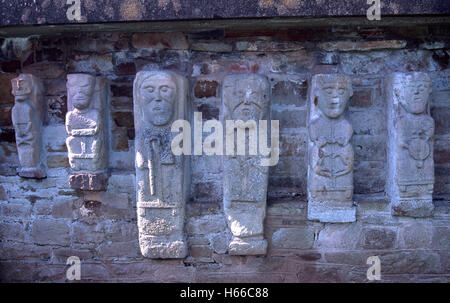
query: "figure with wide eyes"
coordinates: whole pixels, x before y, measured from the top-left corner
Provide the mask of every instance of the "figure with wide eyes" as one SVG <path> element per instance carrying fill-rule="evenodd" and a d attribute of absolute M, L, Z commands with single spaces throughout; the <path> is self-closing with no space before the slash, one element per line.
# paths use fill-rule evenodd
<path fill-rule="evenodd" d="M 350 222 L 355 221 L 355 211 L 352 206 L 353 188 L 353 167 L 354 155 L 351 143 L 353 128 L 345 117 L 344 113 L 349 99 L 353 93 L 350 78 L 334 74 L 323 74 L 313 76 L 312 87 L 313 101 L 311 105 L 309 132 L 310 145 L 309 164 L 309 200 L 308 219 L 325 222 Z"/>
<path fill-rule="evenodd" d="M 40 179 L 46 177 L 45 167 L 43 163 L 43 157 L 41 131 L 44 115 L 43 88 L 40 79 L 30 74 L 21 74 L 16 78 L 12 79 L 12 93 L 15 97 L 15 104 L 12 110 L 12 120 L 15 130 L 16 142 L 18 150 L 19 161 L 21 166 L 18 170 L 18 174 L 22 177 L 27 178 L 35 178 Z"/>
<path fill-rule="evenodd" d="M 66 116 L 66 130 L 69 136 L 66 141 L 68 150 L 69 162 L 71 167 L 72 173 L 69 179 L 70 188 L 86 190 L 106 190 L 108 175 L 107 171 L 108 155 L 108 151 L 106 131 L 106 121 L 105 116 L 106 106 L 105 93 L 106 83 L 105 79 L 87 74 L 68 74 L 67 79 L 68 105 L 68 112 Z"/>
<path fill-rule="evenodd" d="M 388 82 L 389 97 L 391 108 L 389 112 L 392 117 L 389 122 L 394 124 L 390 129 L 392 144 L 389 150 L 392 155 L 391 172 L 391 185 L 389 192 L 392 198 L 391 207 L 393 214 L 417 217 L 430 216 L 433 210 L 432 197 L 434 181 L 433 141 L 434 131 L 434 121 L 429 114 L 429 100 L 431 92 L 431 81 L 428 75 L 424 73 L 395 73 L 389 77 Z"/>
<path fill-rule="evenodd" d="M 228 248 L 229 255 L 265 255 L 267 250 L 267 242 L 264 236 L 264 229 L 263 225 L 266 212 L 266 201 L 269 170 L 267 166 L 261 166 L 262 155 L 252 155 L 248 152 L 244 155 L 231 154 L 224 157 L 224 209 L 233 238 Z M 222 95 L 223 103 L 223 122 L 230 120 L 235 122 L 241 119 L 245 124 L 237 125 L 232 134 L 232 139 L 237 144 L 253 144 L 249 137 L 250 132 L 258 133 L 257 125 L 260 120 L 269 120 L 269 104 L 270 86 L 266 77 L 255 74 L 237 74 L 226 76 L 223 83 Z M 245 142 L 239 142 L 236 137 L 238 132 L 245 134 Z M 257 146 L 260 141 L 253 141 Z"/>
<path fill-rule="evenodd" d="M 187 85 L 186 79 L 174 73 L 166 71 L 142 71 L 137 74 L 134 83 L 134 106 L 136 137 L 135 141 L 136 157 L 136 175 L 138 220 L 140 248 L 143 255 L 150 258 L 184 258 L 187 253 L 187 246 L 184 231 L 184 212 L 188 186 L 188 161 L 184 161 L 184 155 L 176 156 L 171 152 L 171 144 L 173 137 L 171 130 L 172 123 L 176 120 L 185 119 L 185 113 Z"/>

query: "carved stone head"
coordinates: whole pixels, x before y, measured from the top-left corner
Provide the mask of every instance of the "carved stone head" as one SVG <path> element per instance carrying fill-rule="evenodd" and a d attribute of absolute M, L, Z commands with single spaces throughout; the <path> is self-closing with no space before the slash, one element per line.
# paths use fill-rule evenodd
<path fill-rule="evenodd" d="M 167 125 L 172 119 L 174 114 L 176 95 L 177 97 L 177 90 L 176 81 L 173 76 L 169 73 L 161 71 L 155 71 L 153 72 L 141 72 L 137 74 L 135 82 L 135 91 L 137 95 L 136 97 L 141 107 L 143 116 L 143 120 L 157 126 Z"/>
<path fill-rule="evenodd" d="M 12 93 L 15 97 L 15 101 L 21 102 L 28 99 L 31 95 L 33 91 L 33 76 L 30 74 L 20 74 L 18 77 L 11 80 L 12 84 Z"/>
<path fill-rule="evenodd" d="M 326 117 L 333 119 L 340 117 L 345 110 L 348 101 L 353 94 L 351 83 L 351 81 L 348 77 L 336 74 L 320 74 L 314 76 L 313 82 L 315 82 L 314 103 Z"/>
<path fill-rule="evenodd" d="M 253 120 L 257 121 L 263 119 L 267 112 L 270 90 L 268 82 L 265 77 L 255 74 L 238 74 L 227 76 L 224 81 L 224 89 L 223 93 L 225 105 L 228 111 L 227 118 L 235 120 L 242 120 L 244 121 Z"/>
<path fill-rule="evenodd" d="M 409 113 L 414 114 L 419 114 L 423 113 L 427 110 L 428 100 L 432 90 L 431 81 L 427 73 L 414 72 L 416 73 L 401 74 L 397 75 L 395 79 L 395 86 L 394 90 L 395 94 L 403 108 Z"/>
<path fill-rule="evenodd" d="M 71 101 L 72 105 L 79 110 L 84 110 L 89 108 L 91 103 L 93 94 L 95 89 L 96 79 L 94 76 L 87 74 L 68 74 L 67 77 L 67 87 L 68 97 Z"/>

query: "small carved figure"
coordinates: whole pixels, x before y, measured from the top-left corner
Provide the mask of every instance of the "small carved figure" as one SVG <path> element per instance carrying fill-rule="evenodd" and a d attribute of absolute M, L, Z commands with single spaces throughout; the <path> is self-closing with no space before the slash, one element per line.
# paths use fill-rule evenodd
<path fill-rule="evenodd" d="M 173 136 L 171 129 L 172 122 L 178 119 L 185 119 L 186 112 L 185 108 L 187 100 L 186 96 L 187 90 L 186 79 L 174 73 L 166 71 L 142 71 L 137 74 L 134 84 L 134 102 L 136 137 L 136 170 L 137 188 L 139 240 L 142 254 L 147 257 L 154 258 L 184 258 L 188 252 L 184 232 L 184 212 L 188 186 L 188 161 L 184 161 L 184 155 L 175 156 L 170 149 Z"/>
<path fill-rule="evenodd" d="M 309 177 L 309 201 L 308 218 L 312 220 L 319 220 L 323 222 L 351 222 L 355 220 L 355 212 L 352 206 L 353 188 L 353 169 L 354 155 L 351 141 L 353 134 L 353 128 L 344 115 L 347 103 L 353 93 L 350 79 L 343 75 L 316 75 L 313 79 L 313 102 L 310 116 L 312 120 L 309 126 L 310 152 Z"/>
<path fill-rule="evenodd" d="M 264 238 L 263 224 L 266 213 L 266 201 L 268 181 L 268 167 L 260 165 L 262 156 L 249 153 L 244 155 L 229 155 L 224 158 L 224 208 L 233 238 L 229 246 L 229 253 L 235 255 L 264 255 L 267 250 L 267 242 Z M 238 144 L 245 144 L 249 141 L 249 151 L 253 145 L 258 145 L 260 138 L 254 141 L 250 140 L 250 133 L 257 133 L 256 125 L 261 120 L 269 119 L 269 103 L 270 87 L 266 78 L 260 75 L 252 74 L 238 74 L 236 75 L 229 75 L 224 79 L 223 88 L 223 100 L 224 108 L 223 120 L 244 121 L 243 125 L 238 123 L 233 131 L 233 141 L 235 132 L 240 132 L 244 134 L 248 131 L 243 142 L 236 140 Z"/>
<path fill-rule="evenodd" d="M 394 179 L 390 192 L 392 199 L 392 211 L 394 215 L 401 215 L 417 217 L 430 216 L 433 209 L 432 199 L 434 180 L 433 142 L 434 130 L 434 121 L 429 114 L 429 99 L 431 92 L 431 81 L 428 75 L 424 73 L 397 73 L 390 76 L 390 113 L 393 125 L 392 134 L 392 145 L 389 150 L 392 156 L 391 167 L 395 171 L 389 171 Z"/>
<path fill-rule="evenodd" d="M 21 166 L 18 170 L 18 174 L 22 177 L 27 178 L 35 178 L 40 179 L 46 177 L 45 167 L 43 163 L 42 136 L 42 126 L 44 118 L 44 112 L 43 89 L 42 82 L 36 77 L 30 74 L 21 74 L 16 78 L 12 79 L 12 93 L 15 97 L 15 104 L 12 110 L 12 120 L 15 130 L 16 142 L 18 150 L 19 161 Z"/>
<path fill-rule="evenodd" d="M 69 136 L 66 141 L 68 151 L 69 161 L 72 171 L 69 183 L 72 188 L 87 190 L 105 190 L 107 179 L 108 148 L 107 144 L 105 110 L 106 110 L 105 80 L 86 74 L 70 74 L 67 76 L 68 104 L 69 110 L 66 116 L 66 129 Z"/>

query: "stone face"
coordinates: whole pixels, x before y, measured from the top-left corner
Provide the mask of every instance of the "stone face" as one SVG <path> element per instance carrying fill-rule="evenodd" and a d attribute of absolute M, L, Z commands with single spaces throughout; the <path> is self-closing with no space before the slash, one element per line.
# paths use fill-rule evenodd
<path fill-rule="evenodd" d="M 11 80 L 12 86 L 12 92 L 15 98 L 15 104 L 12 110 L 12 120 L 15 130 L 15 134 L 20 166 L 18 173 L 21 177 L 41 179 L 46 177 L 46 172 L 44 162 L 44 154 L 42 142 L 42 126 L 45 114 L 44 110 L 45 106 L 43 98 L 43 85 L 40 79 L 30 74 L 20 74 L 18 77 Z"/>
<path fill-rule="evenodd" d="M 429 113 L 429 100 L 431 92 L 431 82 L 429 76 L 425 73 L 414 72 L 416 73 L 395 73 L 390 75 L 386 82 L 386 86 L 388 106 L 388 118 L 389 142 L 388 146 L 389 172 L 387 187 L 387 191 L 391 199 L 391 211 L 393 215 L 416 217 L 424 217 L 431 216 L 433 211 L 432 195 L 434 186 L 434 163 L 433 156 L 434 122 Z"/>
<path fill-rule="evenodd" d="M 68 111 L 65 122 L 67 133 L 69 136 L 66 141 L 71 172 L 69 179 L 69 186 L 74 189 L 93 190 L 105 190 L 107 185 L 108 148 L 108 141 L 106 111 L 107 83 L 105 79 L 100 77 L 96 77 L 86 74 L 68 74 L 67 79 L 68 103 Z"/>
<path fill-rule="evenodd" d="M 250 155 L 250 151 L 244 155 L 236 155 L 233 149 L 233 155 L 224 156 L 224 195 L 223 199 L 224 209 L 233 238 L 229 246 L 229 253 L 233 255 L 262 255 L 266 253 L 267 243 L 263 235 L 263 223 L 266 213 L 266 201 L 268 181 L 268 166 L 261 166 L 262 155 Z M 223 121 L 230 120 L 240 120 L 247 122 L 252 120 L 256 122 L 269 119 L 269 103 L 270 87 L 266 77 L 255 74 L 233 74 L 225 77 L 222 90 L 223 110 Z M 246 144 L 249 134 L 245 134 L 246 140 L 238 143 L 239 132 L 245 132 L 245 128 L 232 128 L 232 140 L 238 144 Z M 249 151 L 255 141 L 249 142 Z M 249 129 L 249 133 L 253 130 Z"/>
<path fill-rule="evenodd" d="M 353 170 L 354 154 L 351 142 L 353 131 L 352 126 L 345 116 L 345 110 L 349 99 L 353 93 L 351 82 L 348 77 L 336 74 L 318 74 L 313 77 L 310 101 L 309 147 L 308 184 L 308 219 L 324 222 L 354 222 L 356 210 L 353 206 Z"/>
<path fill-rule="evenodd" d="M 135 143 L 136 159 L 136 183 L 139 241 L 142 254 L 146 257 L 153 258 L 184 258 L 187 254 L 187 246 L 184 229 L 185 205 L 189 187 L 189 163 L 185 159 L 184 155 L 174 155 L 171 149 L 171 143 L 175 133 L 170 132 L 173 120 L 186 119 L 187 93 L 188 95 L 187 80 L 183 77 L 170 71 L 141 71 L 136 76 L 133 89 L 134 99 L 134 111 L 136 135 Z"/>

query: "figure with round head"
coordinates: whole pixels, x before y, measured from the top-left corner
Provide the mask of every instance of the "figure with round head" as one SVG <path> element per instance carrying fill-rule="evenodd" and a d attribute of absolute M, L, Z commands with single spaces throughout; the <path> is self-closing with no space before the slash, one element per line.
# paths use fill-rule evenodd
<path fill-rule="evenodd" d="M 353 222 L 355 218 L 355 211 L 352 206 L 353 184 L 353 169 L 354 155 L 351 140 L 354 130 L 344 114 L 349 100 L 353 93 L 350 78 L 339 74 L 319 74 L 312 77 L 311 92 L 309 135 L 309 157 L 308 188 L 309 201 L 308 218 L 312 220 L 318 220 L 324 222 Z M 328 210 L 322 212 L 321 208 L 328 204 L 342 207 L 340 216 Z"/>
<path fill-rule="evenodd" d="M 87 74 L 69 74 L 67 77 L 67 87 L 68 97 L 73 107 L 79 111 L 83 111 L 88 110 L 91 104 L 96 82 L 96 80 L 94 76 Z"/>
<path fill-rule="evenodd" d="M 106 92 L 106 79 L 88 74 L 67 74 L 68 111 L 65 122 L 67 132 L 69 136 L 66 140 L 69 160 L 72 172 L 69 182 L 70 188 L 88 190 L 105 190 L 108 177 L 107 167 L 108 159 L 106 128 Z M 98 180 L 93 183 L 92 180 Z"/>
<path fill-rule="evenodd" d="M 391 176 L 388 183 L 388 191 L 393 198 L 392 207 L 392 214 L 416 216 L 420 213 L 430 215 L 432 211 L 432 195 L 434 184 L 434 170 L 433 151 L 434 121 L 429 112 L 429 101 L 431 93 L 431 81 L 428 74 L 420 72 L 412 72 L 408 73 L 394 73 L 388 77 L 388 85 L 387 89 L 388 95 L 389 113 L 391 126 L 389 128 L 391 142 L 389 151 L 393 156 L 389 157 L 392 168 L 390 172 Z"/>
<path fill-rule="evenodd" d="M 43 89 L 41 81 L 36 77 L 30 74 L 20 74 L 18 77 L 11 80 L 12 88 L 12 93 L 15 98 L 15 104 L 12 110 L 12 121 L 15 128 L 16 141 L 18 149 L 19 159 L 21 166 L 18 170 L 19 175 L 26 178 L 44 178 L 46 175 L 42 159 L 42 148 L 41 129 L 43 121 L 44 105 L 42 93 Z"/>
<path fill-rule="evenodd" d="M 177 89 L 175 80 L 171 74 L 167 72 L 159 72 L 155 73 L 151 72 L 140 72 L 137 76 L 135 82 L 136 100 L 139 102 L 142 109 L 142 118 L 144 122 L 148 122 L 155 126 L 162 126 L 168 124 L 173 118 L 175 109 L 175 105 L 177 93 Z"/>
<path fill-rule="evenodd" d="M 315 76 L 316 87 L 314 94 L 315 102 L 322 113 L 327 117 L 331 119 L 335 119 L 341 117 L 345 110 L 349 99 L 353 94 L 353 92 L 350 79 L 345 76 L 334 74 L 323 74 Z"/>
<path fill-rule="evenodd" d="M 187 196 L 188 161 L 185 161 L 183 155 L 176 156 L 172 153 L 171 146 L 173 135 L 171 131 L 172 123 L 176 120 L 185 120 L 185 108 L 187 101 L 187 79 L 171 71 L 157 71 L 142 71 L 137 73 L 133 87 L 134 116 L 136 135 L 135 143 L 136 161 L 136 186 L 139 238 L 139 243 L 143 256 L 151 258 L 184 258 L 187 253 L 187 246 L 184 231 L 184 209 Z"/>
<path fill-rule="evenodd" d="M 257 134 L 258 130 L 257 126 L 260 120 L 269 120 L 270 85 L 266 77 L 258 74 L 230 74 L 224 78 L 222 88 L 222 99 L 223 103 L 222 112 L 223 123 L 227 126 L 227 140 L 232 142 L 231 154 L 223 159 L 223 168 L 224 182 L 223 189 L 223 205 L 229 228 L 233 237 L 228 246 L 229 255 L 264 255 L 267 251 L 267 241 L 264 237 L 264 219 L 266 215 L 266 202 L 269 171 L 268 166 L 260 166 L 262 155 L 234 155 L 234 145 L 245 151 L 247 141 L 250 149 L 254 146 L 258 146 L 261 139 Z M 235 123 L 234 127 L 228 130 L 229 122 Z"/>
<path fill-rule="evenodd" d="M 426 112 L 428 108 L 428 102 L 432 89 L 431 85 L 431 81 L 428 74 L 422 73 L 411 73 L 401 77 L 397 77 L 398 86 L 395 90 L 395 94 L 404 110 L 409 113 L 418 115 Z"/>

